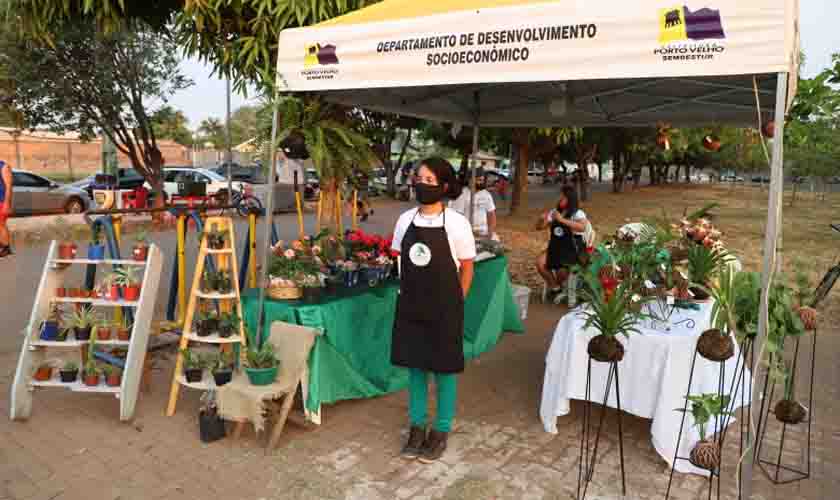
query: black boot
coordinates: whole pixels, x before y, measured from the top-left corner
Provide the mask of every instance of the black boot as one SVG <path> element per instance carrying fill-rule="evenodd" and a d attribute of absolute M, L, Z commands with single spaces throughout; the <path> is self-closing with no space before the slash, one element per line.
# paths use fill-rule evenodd
<path fill-rule="evenodd" d="M 421 453 L 424 443 L 426 440 L 426 432 L 425 427 L 411 426 L 408 440 L 401 452 L 401 457 L 408 460 L 416 459 Z"/>
<path fill-rule="evenodd" d="M 422 462 L 428 464 L 433 463 L 441 458 L 446 449 L 448 433 L 438 431 L 433 429 L 429 433 L 423 446 L 419 459 Z"/>

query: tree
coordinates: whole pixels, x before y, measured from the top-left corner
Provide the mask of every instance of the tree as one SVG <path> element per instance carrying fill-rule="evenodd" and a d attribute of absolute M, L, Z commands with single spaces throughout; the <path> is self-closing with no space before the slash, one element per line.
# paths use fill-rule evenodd
<path fill-rule="evenodd" d="M 69 130 L 78 131 L 82 139 L 91 139 L 101 132 L 110 139 L 154 189 L 159 203 L 163 203 L 161 169 L 165 161 L 158 146 L 149 106 L 151 102 L 165 102 L 176 92 L 191 86 L 192 82 L 180 73 L 176 44 L 172 39 L 136 25 L 135 30 L 117 31 L 108 36 L 100 36 L 89 23 L 65 23 L 61 31 L 53 32 L 50 45 L 44 45 L 33 40 L 10 36 L 0 38 L 0 58 L 15 66 L 11 75 L 15 88 L 12 104 L 24 117 L 28 128 L 44 127 L 60 134 Z"/>
<path fill-rule="evenodd" d="M 258 122 L 258 117 L 259 107 L 252 105 L 245 105 L 238 108 L 231 114 L 230 125 L 232 146 L 236 146 L 256 137 L 259 131 Z"/>
<path fill-rule="evenodd" d="M 184 146 L 191 146 L 193 143 L 192 132 L 187 128 L 188 120 L 180 110 L 176 110 L 169 105 L 165 105 L 153 113 L 150 119 L 151 120 L 154 132 L 157 138 L 172 140 Z"/>
<path fill-rule="evenodd" d="M 221 120 L 214 118 L 208 118 L 203 120 L 199 125 L 198 131 L 202 146 L 206 143 L 212 143 L 213 147 L 220 150 L 225 149 L 227 144 L 226 137 L 226 130 Z"/>

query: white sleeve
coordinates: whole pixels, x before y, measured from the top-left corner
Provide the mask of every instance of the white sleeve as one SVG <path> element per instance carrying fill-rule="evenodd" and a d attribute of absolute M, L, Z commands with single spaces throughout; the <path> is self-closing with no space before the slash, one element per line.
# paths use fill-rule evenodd
<path fill-rule="evenodd" d="M 496 207 L 492 195 L 486 191 L 482 191 L 483 197 L 483 201 L 484 207 L 486 212 L 492 212 L 496 210 Z"/>
<path fill-rule="evenodd" d="M 408 224 L 406 222 L 407 217 L 406 217 L 408 213 L 404 213 L 404 214 L 400 216 L 396 224 L 394 231 L 392 242 L 391 249 L 397 252 L 401 252 L 401 243 L 407 229 Z"/>
<path fill-rule="evenodd" d="M 457 226 L 453 227 L 455 258 L 458 260 L 468 260 L 475 259 L 477 255 L 475 240 L 472 229 L 467 219 L 461 217 L 457 219 Z"/>
<path fill-rule="evenodd" d="M 586 220 L 586 215 L 584 211 L 582 210 L 578 210 L 571 218 L 571 220 L 576 221 Z"/>

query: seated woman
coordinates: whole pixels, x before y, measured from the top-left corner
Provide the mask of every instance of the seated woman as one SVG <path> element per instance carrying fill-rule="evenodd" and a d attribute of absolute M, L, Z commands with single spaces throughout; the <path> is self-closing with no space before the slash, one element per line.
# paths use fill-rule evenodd
<path fill-rule="evenodd" d="M 583 211 L 578 208 L 578 201 L 576 192 L 573 186 L 566 186 L 562 187 L 562 192 L 556 208 L 542 214 L 536 225 L 537 230 L 550 229 L 550 238 L 547 250 L 538 255 L 536 266 L 539 273 L 546 282 L 548 294 L 547 299 L 558 303 L 563 299 L 562 288 L 569 274 L 569 268 L 579 263 L 579 258 L 585 251 L 584 235 L 589 224 Z"/>

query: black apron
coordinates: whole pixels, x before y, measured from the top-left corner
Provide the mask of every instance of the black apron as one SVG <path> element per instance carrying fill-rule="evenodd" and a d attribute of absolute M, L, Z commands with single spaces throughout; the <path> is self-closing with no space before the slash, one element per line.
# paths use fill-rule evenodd
<path fill-rule="evenodd" d="M 391 349 L 391 361 L 394 365 L 439 373 L 461 373 L 464 369 L 463 338 L 464 316 L 464 300 L 457 267 L 453 259 L 445 226 L 445 211 L 443 212 L 444 226 L 435 228 L 417 227 L 413 219 L 401 243 L 401 283 Z"/>
<path fill-rule="evenodd" d="M 566 267 L 572 266 L 578 263 L 578 257 L 583 246 L 583 241 L 582 237 L 575 235 L 570 228 L 557 222 L 552 217 L 552 222 L 550 228 L 550 239 L 547 254 L 547 267 L 551 270 L 557 270 Z"/>

